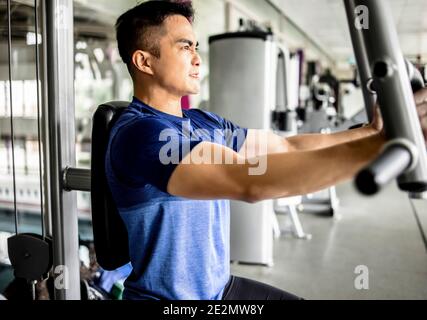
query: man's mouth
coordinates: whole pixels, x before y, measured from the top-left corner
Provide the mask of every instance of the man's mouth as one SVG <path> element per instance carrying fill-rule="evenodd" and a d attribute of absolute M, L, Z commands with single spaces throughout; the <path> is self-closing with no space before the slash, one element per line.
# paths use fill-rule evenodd
<path fill-rule="evenodd" d="M 195 74 L 190 74 L 190 77 L 197 79 L 200 79 L 200 74 L 198 73 L 193 73 Z"/>

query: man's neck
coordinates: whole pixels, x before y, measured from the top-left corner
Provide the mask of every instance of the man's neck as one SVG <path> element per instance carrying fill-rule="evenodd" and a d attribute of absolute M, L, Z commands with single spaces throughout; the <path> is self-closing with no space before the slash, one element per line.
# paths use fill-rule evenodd
<path fill-rule="evenodd" d="M 134 88 L 134 96 L 147 105 L 160 111 L 169 114 L 179 117 L 183 117 L 181 106 L 181 97 L 168 93 L 166 90 L 158 88 L 147 88 L 144 90 L 138 88 Z"/>

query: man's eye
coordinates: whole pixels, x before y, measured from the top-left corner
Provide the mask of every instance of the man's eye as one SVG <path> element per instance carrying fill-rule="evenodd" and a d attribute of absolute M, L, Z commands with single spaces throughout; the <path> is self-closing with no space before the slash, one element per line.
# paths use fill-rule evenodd
<path fill-rule="evenodd" d="M 190 50 L 190 46 L 185 46 L 184 49 L 186 50 Z"/>

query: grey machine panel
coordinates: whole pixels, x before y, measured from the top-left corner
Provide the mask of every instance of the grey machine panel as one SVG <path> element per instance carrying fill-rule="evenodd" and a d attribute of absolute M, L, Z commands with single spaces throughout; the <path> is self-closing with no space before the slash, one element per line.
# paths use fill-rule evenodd
<path fill-rule="evenodd" d="M 210 38 L 210 97 L 209 110 L 243 127 L 254 129 L 269 129 L 271 125 L 271 112 L 275 109 L 276 95 L 276 73 L 278 50 L 271 34 L 265 33 L 230 33 Z M 267 265 L 273 265 L 273 224 L 275 219 L 272 200 L 268 200 L 255 204 L 250 204 L 231 200 L 231 232 L 230 237 L 231 245 L 230 260 L 235 261 Z"/>
<path fill-rule="evenodd" d="M 270 128 L 271 112 L 275 108 L 276 93 L 275 86 L 276 78 L 277 52 L 276 45 L 271 36 L 264 39 L 255 37 L 240 37 L 210 38 L 210 101 L 209 106 L 210 110 L 244 127 L 256 129 L 263 129 Z"/>

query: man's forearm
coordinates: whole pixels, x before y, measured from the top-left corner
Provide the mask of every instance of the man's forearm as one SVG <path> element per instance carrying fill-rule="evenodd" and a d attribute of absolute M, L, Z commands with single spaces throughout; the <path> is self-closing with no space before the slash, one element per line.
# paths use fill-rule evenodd
<path fill-rule="evenodd" d="M 317 150 L 289 152 L 272 154 L 266 155 L 267 161 L 266 172 L 261 175 L 247 175 L 242 174 L 240 178 L 242 183 L 248 187 L 248 197 L 253 202 L 268 199 L 286 197 L 305 194 L 315 192 L 352 178 L 360 170 L 376 157 L 384 143 L 384 139 L 382 135 L 377 133 L 369 135 L 364 138 L 356 138 L 352 141 Z"/>
<path fill-rule="evenodd" d="M 287 142 L 292 146 L 294 150 L 304 151 L 305 150 L 316 150 L 330 147 L 335 145 L 344 143 L 368 137 L 373 135 L 379 132 L 369 125 L 368 126 L 356 129 L 339 132 L 335 133 L 327 134 L 303 134 L 286 138 Z"/>

